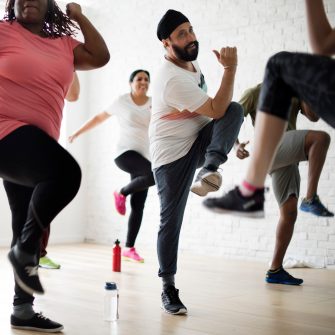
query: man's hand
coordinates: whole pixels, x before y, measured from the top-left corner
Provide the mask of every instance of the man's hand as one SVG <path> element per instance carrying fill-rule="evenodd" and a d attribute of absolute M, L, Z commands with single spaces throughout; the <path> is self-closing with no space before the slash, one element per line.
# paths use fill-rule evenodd
<path fill-rule="evenodd" d="M 213 50 L 213 51 L 216 56 L 218 61 L 222 64 L 225 69 L 228 68 L 236 68 L 237 66 L 238 61 L 237 56 L 237 48 L 235 47 L 226 47 L 221 49 L 219 53 L 217 50 Z"/>
<path fill-rule="evenodd" d="M 249 141 L 244 142 L 240 143 L 236 146 L 236 156 L 240 159 L 244 159 L 250 156 L 249 151 L 248 152 L 245 148 L 248 143 L 249 145 Z"/>

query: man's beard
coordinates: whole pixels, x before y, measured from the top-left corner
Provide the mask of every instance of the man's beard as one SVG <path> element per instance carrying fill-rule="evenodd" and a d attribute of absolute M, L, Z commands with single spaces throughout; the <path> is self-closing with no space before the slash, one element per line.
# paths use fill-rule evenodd
<path fill-rule="evenodd" d="M 197 59 L 199 48 L 199 42 L 195 40 L 183 48 L 181 48 L 173 44 L 172 45 L 174 52 L 178 59 L 185 61 L 193 61 Z M 190 46 L 193 46 L 194 44 L 195 48 L 191 49 L 190 50 Z"/>

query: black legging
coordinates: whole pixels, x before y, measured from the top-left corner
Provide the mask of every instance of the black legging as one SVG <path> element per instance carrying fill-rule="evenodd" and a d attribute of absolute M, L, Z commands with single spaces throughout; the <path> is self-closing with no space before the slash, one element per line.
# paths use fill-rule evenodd
<path fill-rule="evenodd" d="M 125 196 L 131 194 L 130 201 L 131 207 L 131 211 L 128 222 L 128 229 L 126 243 L 126 247 L 133 247 L 135 243 L 142 221 L 144 207 L 149 187 L 155 184 L 150 161 L 149 161 L 136 151 L 126 151 L 115 159 L 116 165 L 122 170 L 130 174 L 131 178 L 131 182 L 122 188 L 119 192 Z"/>
<path fill-rule="evenodd" d="M 41 130 L 33 126 L 24 126 L 15 130 L 0 141 L 0 176 L 4 181 L 4 185 L 12 215 L 12 229 L 13 233 L 12 246 L 19 245 L 22 250 L 39 258 L 40 241 L 43 231 L 55 217 L 74 197 L 79 189 L 81 178 L 81 171 L 79 166 L 71 155 L 53 139 Z M 14 305 L 33 301 L 33 297 L 22 291 L 19 287 L 15 285 Z"/>

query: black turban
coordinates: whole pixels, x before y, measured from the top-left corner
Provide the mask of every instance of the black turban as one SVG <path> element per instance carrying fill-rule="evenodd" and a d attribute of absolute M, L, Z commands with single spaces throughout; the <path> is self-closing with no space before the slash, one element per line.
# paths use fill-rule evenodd
<path fill-rule="evenodd" d="M 165 39 L 169 37 L 174 30 L 180 25 L 186 22 L 189 22 L 188 18 L 180 12 L 175 10 L 169 9 L 162 18 L 159 23 L 157 29 L 157 36 L 159 40 Z"/>

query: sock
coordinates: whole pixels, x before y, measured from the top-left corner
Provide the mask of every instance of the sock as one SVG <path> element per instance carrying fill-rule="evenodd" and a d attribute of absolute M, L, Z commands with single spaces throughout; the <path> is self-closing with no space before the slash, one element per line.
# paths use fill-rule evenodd
<path fill-rule="evenodd" d="M 165 290 L 170 286 L 175 286 L 175 279 L 174 275 L 169 275 L 171 276 L 162 277 L 163 290 Z"/>
<path fill-rule="evenodd" d="M 129 250 L 133 248 L 135 247 L 133 246 L 129 246 L 125 245 L 124 250 L 130 251 Z"/>
<path fill-rule="evenodd" d="M 35 256 L 37 255 L 30 254 L 20 249 L 17 244 L 13 247 L 13 252 L 18 262 L 22 264 L 27 264 L 29 263 L 38 264 L 38 257 Z"/>
<path fill-rule="evenodd" d="M 26 320 L 30 319 L 34 316 L 35 312 L 34 311 L 31 303 L 26 303 L 18 305 L 17 305 L 13 307 L 13 315 L 18 318 L 21 319 Z"/>
<path fill-rule="evenodd" d="M 314 196 L 307 198 L 306 196 L 304 199 L 306 202 L 311 203 L 317 196 L 317 194 L 312 195 Z"/>
<path fill-rule="evenodd" d="M 259 189 L 259 188 L 256 187 L 244 180 L 240 186 L 239 187 L 240 193 L 241 191 L 242 196 L 247 197 L 248 197 L 252 196 L 255 192 L 255 191 Z"/>
<path fill-rule="evenodd" d="M 271 273 L 276 273 L 283 269 L 282 264 L 281 266 L 273 270 L 271 269 L 267 271 Z"/>

